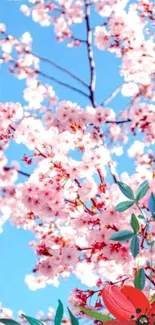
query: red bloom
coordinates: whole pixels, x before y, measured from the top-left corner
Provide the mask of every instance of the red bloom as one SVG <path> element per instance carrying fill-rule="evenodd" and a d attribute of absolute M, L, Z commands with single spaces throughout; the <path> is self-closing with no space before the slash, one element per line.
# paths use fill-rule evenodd
<path fill-rule="evenodd" d="M 145 295 L 138 289 L 132 286 L 124 285 L 124 287 L 120 287 L 113 285 L 107 284 L 103 289 L 101 294 L 104 303 L 108 310 L 117 320 L 111 321 L 106 323 L 105 325 L 112 325 L 116 324 L 123 325 L 142 325 L 142 324 L 146 325 L 151 324 L 155 325 L 155 302 L 151 306 Z M 121 322 L 117 321 L 120 320 Z"/>

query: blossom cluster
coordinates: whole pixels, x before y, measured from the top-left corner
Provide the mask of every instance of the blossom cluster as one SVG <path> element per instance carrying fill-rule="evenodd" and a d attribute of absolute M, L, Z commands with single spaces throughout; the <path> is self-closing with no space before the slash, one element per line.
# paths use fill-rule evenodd
<path fill-rule="evenodd" d="M 152 247 L 152 258 L 142 244 L 139 256 L 134 260 L 129 248 L 129 242 L 113 242 L 108 239 L 115 232 L 126 229 L 130 230 L 130 218 L 132 213 L 140 214 L 136 204 L 122 213 L 115 211 L 115 206 L 126 198 L 118 190 L 117 180 L 127 183 L 135 192 L 143 180 L 149 180 L 149 192 L 140 200 L 140 208 L 145 210 L 146 217 L 149 217 L 148 204 L 150 193 L 154 191 L 155 181 L 154 163 L 155 159 L 151 146 L 155 144 L 155 128 L 154 82 L 155 50 L 154 36 L 150 34 L 154 26 L 154 4 L 148 0 L 142 0 L 130 5 L 127 0 L 122 1 L 116 0 L 107 1 L 103 0 L 87 1 L 85 5 L 82 1 L 62 0 L 47 2 L 43 0 L 29 0 L 29 5 L 22 4 L 20 9 L 27 16 L 32 15 L 33 21 L 47 27 L 53 25 L 58 42 L 67 39 L 67 46 L 87 46 L 91 76 L 90 85 L 86 85 L 83 81 L 63 68 L 59 67 L 75 79 L 87 86 L 88 94 L 53 77 L 45 74 L 42 70 L 42 60 L 54 65 L 54 63 L 32 52 L 33 39 L 27 31 L 18 40 L 9 34 L 4 24 L 0 24 L 0 64 L 6 64 L 10 72 L 19 79 L 26 79 L 23 94 L 25 105 L 18 103 L 0 103 L 0 208 L 1 212 L 0 227 L 9 219 L 12 224 L 34 233 L 35 240 L 29 243 L 39 259 L 31 274 L 26 275 L 25 282 L 32 291 L 49 285 L 58 286 L 60 278 L 68 278 L 72 273 L 84 284 L 91 288 L 96 287 L 100 288 L 105 280 L 114 282 L 128 278 L 128 284 L 132 284 L 135 275 L 139 266 L 143 266 L 148 273 L 148 255 L 154 262 L 155 252 Z M 91 35 L 93 36 L 95 45 L 99 50 L 109 51 L 121 59 L 120 73 L 124 80 L 120 90 L 122 96 L 131 98 L 129 105 L 116 114 L 115 110 L 107 104 L 114 96 L 115 92 L 101 104 L 95 104 L 94 96 L 95 64 L 93 58 L 93 48 Z M 52 84 L 44 83 L 40 80 L 41 76 L 56 82 L 86 96 L 89 102 L 84 106 L 59 98 Z M 31 175 L 20 170 L 20 163 L 14 162 L 10 167 L 5 150 L 10 147 L 13 140 L 16 145 L 24 145 L 30 154 L 23 153 L 21 160 L 28 166 L 32 165 L 33 171 Z M 116 156 L 120 157 L 125 154 L 129 158 L 135 158 L 135 171 L 130 175 L 123 171 L 118 177 Z M 87 299 L 96 291 L 84 292 L 74 288 L 69 302 L 87 305 Z M 85 22 L 87 23 L 87 39 L 83 40 L 74 36 L 73 25 Z M 103 20 L 103 24 L 90 28 L 89 21 L 88 7 L 96 11 Z M 140 219 L 140 235 L 148 237 L 144 221 Z M 28 178 L 22 183 L 17 182 L 20 173 Z M 155 239 L 155 226 L 152 222 L 152 238 Z M 103 307 L 99 299 L 95 307 Z M 147 296 L 149 280 L 144 290 Z M 113 184 L 109 183 L 108 177 L 112 177 Z"/>

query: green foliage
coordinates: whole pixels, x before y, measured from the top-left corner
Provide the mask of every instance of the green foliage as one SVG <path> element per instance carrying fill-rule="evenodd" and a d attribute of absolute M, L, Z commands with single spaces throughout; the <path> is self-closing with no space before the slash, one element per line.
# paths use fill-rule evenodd
<path fill-rule="evenodd" d="M 138 255 L 140 247 L 139 239 L 137 235 L 135 235 L 132 239 L 131 241 L 130 248 L 132 254 L 134 258 Z"/>
<path fill-rule="evenodd" d="M 148 181 L 144 181 L 138 188 L 136 194 L 136 202 L 137 202 L 145 196 L 148 190 L 149 186 L 149 185 Z"/>
<path fill-rule="evenodd" d="M 71 322 L 72 325 L 79 325 L 79 321 L 78 320 L 72 313 L 68 307 L 67 307 L 69 314 Z"/>
<path fill-rule="evenodd" d="M 110 321 L 111 320 L 115 320 L 107 315 L 97 312 L 87 309 L 78 305 L 75 306 L 77 307 L 86 314 L 97 320 L 101 321 L 102 322 Z"/>
<path fill-rule="evenodd" d="M 142 215 L 138 215 L 137 218 L 145 220 L 145 217 Z"/>
<path fill-rule="evenodd" d="M 152 191 L 149 199 L 148 206 L 149 210 L 152 214 L 153 216 L 155 213 L 155 196 L 153 192 Z"/>
<path fill-rule="evenodd" d="M 120 203 L 115 207 L 115 211 L 118 212 L 123 212 L 127 210 L 129 208 L 134 204 L 134 200 L 133 202 L 131 201 L 125 201 Z"/>
<path fill-rule="evenodd" d="M 154 293 L 150 301 L 149 302 L 151 305 L 155 300 L 155 295 Z"/>
<path fill-rule="evenodd" d="M 21 325 L 19 323 L 11 319 L 8 319 L 0 318 L 0 322 L 6 325 Z"/>
<path fill-rule="evenodd" d="M 25 318 L 26 318 L 27 321 L 32 325 L 43 325 L 43 323 L 36 319 L 29 316 L 27 316 L 23 314 L 21 315 Z"/>
<path fill-rule="evenodd" d="M 59 299 L 58 301 L 58 308 L 57 306 L 56 314 L 54 320 L 54 325 L 61 325 L 62 320 L 64 311 L 63 305 L 61 301 Z"/>
<path fill-rule="evenodd" d="M 120 242 L 124 242 L 130 239 L 134 236 L 134 232 L 132 232 L 127 230 L 124 230 L 116 232 L 108 239 Z"/>
<path fill-rule="evenodd" d="M 145 285 L 146 277 L 145 278 L 145 273 L 143 268 L 141 268 L 137 271 L 134 281 L 134 286 L 142 291 L 144 289 Z"/>
<path fill-rule="evenodd" d="M 154 240 L 150 242 L 148 242 L 148 245 L 152 247 L 153 247 L 155 242 Z"/>
<path fill-rule="evenodd" d="M 140 227 L 139 228 L 139 223 L 134 213 L 132 213 L 130 224 L 134 232 L 137 233 L 138 232 Z"/>
<path fill-rule="evenodd" d="M 129 186 L 122 182 L 117 182 L 118 185 L 122 193 L 128 198 L 132 200 L 136 199 L 134 198 L 134 194 L 132 190 Z"/>

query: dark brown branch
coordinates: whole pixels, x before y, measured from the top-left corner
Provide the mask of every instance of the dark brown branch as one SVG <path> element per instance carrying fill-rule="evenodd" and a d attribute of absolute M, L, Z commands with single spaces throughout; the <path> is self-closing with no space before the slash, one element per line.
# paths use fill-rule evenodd
<path fill-rule="evenodd" d="M 92 40 L 92 31 L 90 25 L 90 19 L 89 21 L 90 15 L 90 6 L 89 1 L 86 1 L 86 14 L 85 19 L 86 23 L 87 35 L 87 47 L 88 57 L 90 69 L 90 75 L 91 73 L 89 89 L 90 89 L 90 99 L 93 106 L 94 107 L 95 107 L 95 103 L 94 92 L 96 83 L 96 79 L 95 64 L 93 57 Z"/>
<path fill-rule="evenodd" d="M 20 170 L 17 170 L 18 174 L 20 174 L 27 177 L 30 177 L 30 174 L 27 173 Z M 15 168 L 12 167 L 4 167 L 3 170 L 6 171 L 12 170 Z M 17 169 L 15 169 L 15 170 L 16 170 Z"/>
<path fill-rule="evenodd" d="M 128 118 L 127 120 L 113 121 L 107 121 L 104 123 L 109 124 L 111 123 L 116 124 L 120 124 L 132 122 L 132 120 Z"/>
<path fill-rule="evenodd" d="M 155 282 L 145 273 L 146 278 L 155 286 Z"/>
<path fill-rule="evenodd" d="M 80 83 L 88 89 L 89 89 L 89 86 L 82 80 L 71 72 L 65 68 L 64 68 L 53 61 L 49 59 L 45 58 L 42 57 L 32 52 L 28 52 L 26 53 L 31 53 L 32 55 L 36 57 L 42 61 L 43 61 L 62 71 L 67 74 L 74 79 Z"/>
<path fill-rule="evenodd" d="M 30 54 L 31 54 L 36 57 L 43 61 L 48 63 L 58 69 L 64 72 L 69 75 L 69 76 L 73 78 L 89 89 L 89 87 L 85 82 L 75 75 L 65 68 L 62 67 L 53 61 L 49 59 L 44 58 L 30 51 L 25 50 L 25 53 Z M 76 38 L 73 36 L 72 35 L 71 39 L 80 41 L 81 43 L 85 43 L 88 41 L 80 39 Z M 5 35 L 6 39 L 7 39 L 9 35 L 5 32 L 6 33 L 2 33 Z"/>
<path fill-rule="evenodd" d="M 65 87 L 78 93 L 91 100 L 89 95 L 83 91 L 66 83 L 63 82 L 53 77 L 48 75 L 43 72 L 38 70 L 34 70 L 33 72 L 41 76 L 46 78 L 47 79 L 51 80 L 60 85 Z M 12 60 L 11 63 L 13 63 L 15 68 L 17 68 L 17 67 L 21 69 L 23 68 L 24 71 L 25 67 L 21 67 L 17 65 L 19 64 L 14 60 Z"/>
<path fill-rule="evenodd" d="M 20 170 L 17 170 L 18 174 L 20 174 L 26 177 L 30 177 L 31 175 L 27 173 Z"/>
<path fill-rule="evenodd" d="M 44 73 L 40 71 L 35 71 L 37 74 L 48 79 L 53 81 L 58 84 L 65 87 L 78 93 L 84 96 L 85 97 L 90 98 L 88 94 L 87 94 L 81 90 L 72 86 L 57 79 Z"/>
<path fill-rule="evenodd" d="M 76 41 L 76 40 L 82 43 L 86 44 L 87 42 L 87 41 L 79 38 L 72 35 L 71 38 L 71 39 Z"/>
<path fill-rule="evenodd" d="M 108 162 L 109 169 L 115 183 L 117 184 L 118 182 L 117 178 L 113 173 L 111 168 L 111 164 L 109 163 Z"/>

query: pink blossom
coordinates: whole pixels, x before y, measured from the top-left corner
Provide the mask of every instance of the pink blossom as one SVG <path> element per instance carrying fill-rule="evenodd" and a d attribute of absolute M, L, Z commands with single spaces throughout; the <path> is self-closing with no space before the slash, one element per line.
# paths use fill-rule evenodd
<path fill-rule="evenodd" d="M 24 79 L 23 95 L 26 105 L 14 102 L 0 103 L 0 208 L 1 212 L 0 233 L 8 219 L 14 226 L 33 232 L 34 240 L 28 244 L 37 256 L 37 263 L 34 267 L 33 274 L 26 275 L 25 282 L 32 291 L 43 288 L 47 285 L 59 287 L 59 277 L 66 279 L 73 275 L 88 287 L 102 287 L 105 280 L 114 281 L 122 279 L 125 274 L 129 276 L 128 284 L 132 284 L 137 270 L 137 262 L 148 272 L 146 262 L 147 258 L 151 258 L 149 249 L 142 248 L 142 240 L 140 236 L 141 250 L 135 261 L 132 257 L 129 242 L 123 243 L 115 242 L 109 239 L 113 233 L 122 230 L 131 230 L 130 222 L 132 213 L 138 216 L 140 212 L 135 204 L 126 211 L 121 213 L 115 211 L 116 204 L 126 200 L 125 195 L 118 189 L 117 180 L 124 182 L 136 192 L 138 186 L 145 180 L 149 180 L 149 190 L 145 197 L 140 200 L 140 209 L 145 209 L 145 216 L 149 219 L 148 201 L 155 184 L 154 158 L 153 146 L 155 142 L 155 87 L 154 83 L 155 49 L 153 30 L 154 26 L 154 6 L 149 0 L 130 3 L 126 0 L 93 0 L 91 4 L 78 0 L 60 0 L 52 2 L 41 0 L 29 0 L 29 5 L 21 5 L 20 10 L 27 16 L 32 16 L 33 21 L 43 27 L 49 27 L 50 32 L 54 31 L 57 42 L 65 41 L 57 47 L 68 46 L 67 56 L 60 55 L 63 60 L 66 56 L 69 61 L 61 67 L 49 54 L 45 59 L 40 53 L 35 52 L 31 34 L 27 31 L 22 34 L 19 40 L 8 34 L 4 24 L 0 24 L 0 44 L 1 52 L 0 63 L 7 66 L 10 74 L 19 79 Z M 105 76 L 104 65 L 98 66 L 97 58 L 100 53 L 93 47 L 106 52 L 107 56 L 119 58 L 118 74 L 124 83 L 113 91 L 113 74 Z M 21 147 L 21 164 L 12 164 L 6 154 L 13 141 L 17 151 Z M 88 292 L 76 289 L 70 299 L 71 303 L 87 305 Z M 83 55 L 88 59 L 86 67 L 89 73 L 88 79 L 79 75 L 85 71 L 77 71 L 79 65 L 84 64 Z M 69 70 L 71 54 L 76 51 L 79 55 L 73 71 Z M 127 165 L 123 163 L 122 156 L 130 163 L 132 157 L 132 172 L 126 172 Z M 107 76 L 112 80 L 109 93 L 106 95 L 106 81 Z M 145 235 L 144 222 L 138 219 L 141 234 Z M 75 102 L 69 100 L 65 94 L 66 87 L 71 98 L 76 93 Z M 104 82 L 98 83 L 98 71 L 100 67 Z M 12 311 L 3 309 L 4 316 L 12 317 Z M 125 105 L 121 101 L 122 96 L 131 98 Z M 20 184 L 18 177 L 21 173 L 25 180 Z M 155 228 L 152 222 L 152 238 L 155 237 Z M 63 72 L 62 80 L 56 70 Z M 53 309 L 48 314 L 51 322 Z M 81 313 L 74 307 L 76 314 Z M 144 290 L 148 290 L 148 281 Z M 153 261 L 155 255 L 153 250 L 152 257 Z M 64 90 L 59 92 L 61 85 Z M 49 38 L 49 44 L 53 37 Z"/>
<path fill-rule="evenodd" d="M 95 45 L 96 45 L 98 49 L 103 50 L 106 48 L 109 43 L 109 39 L 110 35 L 109 33 L 103 25 L 103 27 L 97 26 L 99 27 L 96 27 L 94 35 L 95 37 Z"/>

